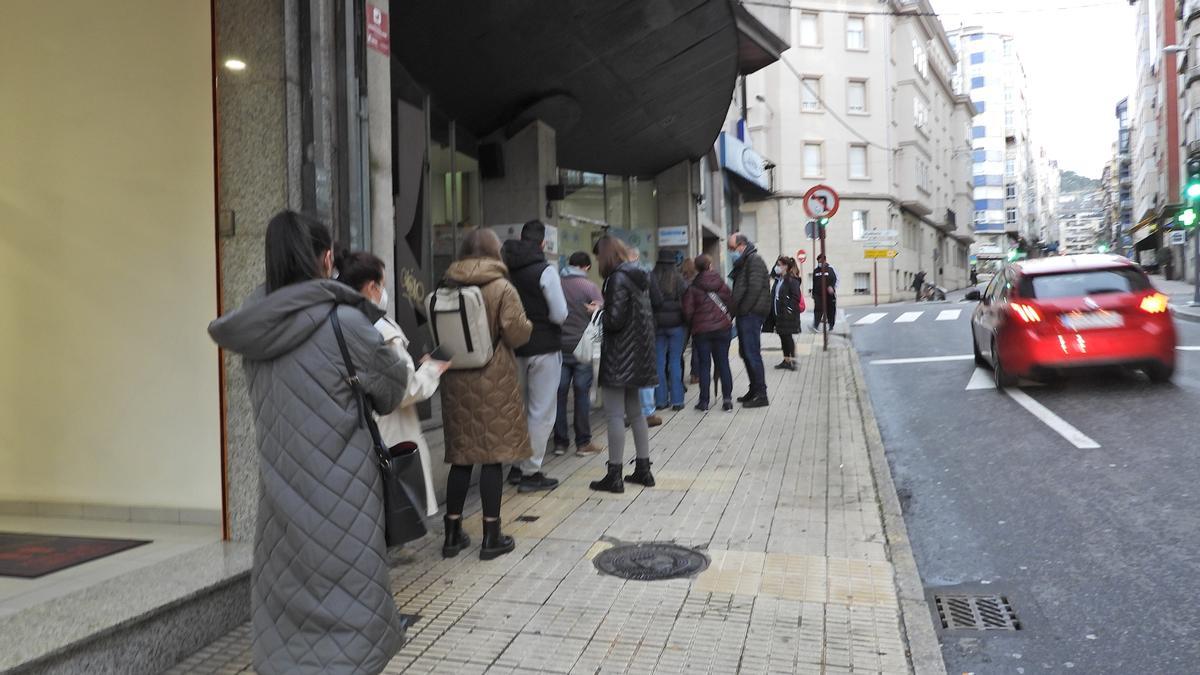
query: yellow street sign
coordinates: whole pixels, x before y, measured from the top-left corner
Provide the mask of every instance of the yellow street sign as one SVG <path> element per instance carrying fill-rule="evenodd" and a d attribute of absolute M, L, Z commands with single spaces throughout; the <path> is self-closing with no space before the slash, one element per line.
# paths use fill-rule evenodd
<path fill-rule="evenodd" d="M 894 258 L 898 256 L 898 251 L 894 249 L 873 249 L 869 248 L 864 250 L 864 259 Z"/>

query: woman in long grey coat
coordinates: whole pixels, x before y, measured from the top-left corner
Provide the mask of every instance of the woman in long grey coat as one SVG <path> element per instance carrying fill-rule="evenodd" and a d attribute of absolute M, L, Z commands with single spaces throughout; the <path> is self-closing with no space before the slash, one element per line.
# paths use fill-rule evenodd
<path fill-rule="evenodd" d="M 329 279 L 332 268 L 331 238 L 327 228 L 293 212 L 282 212 L 272 219 L 266 233 L 266 283 L 240 307 L 210 324 L 209 333 L 220 346 L 243 357 L 257 434 L 261 488 L 251 582 L 254 667 L 259 674 L 380 673 L 400 646 L 404 634 L 389 585 L 383 525 L 382 482 L 369 437 L 361 422 L 329 316 L 336 310 L 357 374 L 378 412 L 394 410 L 406 392 L 406 368 L 372 324 L 383 312 L 350 287 Z"/>

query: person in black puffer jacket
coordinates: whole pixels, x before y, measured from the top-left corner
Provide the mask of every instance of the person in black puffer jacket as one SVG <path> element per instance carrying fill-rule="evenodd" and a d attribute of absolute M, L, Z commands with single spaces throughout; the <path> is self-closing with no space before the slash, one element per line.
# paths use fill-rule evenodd
<path fill-rule="evenodd" d="M 604 279 L 603 337 L 598 381 L 601 388 L 608 423 L 609 460 L 606 478 L 589 484 L 592 490 L 620 493 L 624 491 L 624 480 L 650 487 L 655 483 L 650 470 L 648 426 L 642 411 L 639 389 L 658 385 L 655 358 L 655 328 L 650 296 L 650 275 L 637 266 L 637 253 L 618 238 L 606 235 L 596 242 L 595 250 L 600 274 Z M 636 451 L 635 472 L 622 479 L 626 418 L 632 428 Z"/>
<path fill-rule="evenodd" d="M 802 295 L 799 269 L 794 259 L 786 256 L 779 256 L 772 271 L 772 305 L 771 314 L 764 331 L 774 332 L 780 337 L 784 360 L 775 368 L 795 371 L 795 341 L 793 336 L 801 332 L 800 306 Z"/>
<path fill-rule="evenodd" d="M 652 275 L 652 298 L 656 327 L 657 376 L 659 381 L 655 391 L 656 408 L 662 410 L 671 407 L 678 412 L 684 408 L 683 364 L 682 357 L 686 335 L 682 304 L 682 297 L 688 286 L 676 266 L 674 252 L 662 249 Z"/>

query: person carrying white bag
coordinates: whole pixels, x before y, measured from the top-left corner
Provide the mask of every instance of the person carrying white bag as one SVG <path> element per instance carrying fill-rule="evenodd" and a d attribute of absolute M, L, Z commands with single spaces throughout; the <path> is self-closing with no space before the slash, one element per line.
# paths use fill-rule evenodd
<path fill-rule="evenodd" d="M 562 327 L 562 345 L 563 357 L 562 374 L 558 390 L 557 415 L 554 430 L 554 454 L 564 455 L 570 446 L 567 404 L 569 396 L 574 392 L 574 416 L 576 455 L 591 456 L 604 450 L 592 443 L 590 414 L 594 374 L 594 361 L 599 359 L 600 341 L 598 318 L 601 314 L 602 296 L 599 287 L 587 277 L 591 266 L 591 259 L 586 252 L 576 252 L 569 257 L 567 267 L 561 272 L 563 292 L 568 306 L 568 316 Z"/>

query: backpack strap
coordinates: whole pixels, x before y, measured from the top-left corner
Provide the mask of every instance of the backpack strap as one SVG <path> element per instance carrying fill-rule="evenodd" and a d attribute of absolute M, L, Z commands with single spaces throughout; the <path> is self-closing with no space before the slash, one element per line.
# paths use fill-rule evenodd
<path fill-rule="evenodd" d="M 474 348 L 470 330 L 469 323 L 462 291 L 461 286 L 457 291 L 459 303 L 458 309 L 466 346 L 468 352 L 473 352 Z"/>
<path fill-rule="evenodd" d="M 429 316 L 430 325 L 434 340 L 434 344 L 437 345 L 441 343 L 439 336 L 438 326 L 436 318 L 437 290 L 437 289 L 430 295 Z"/>

